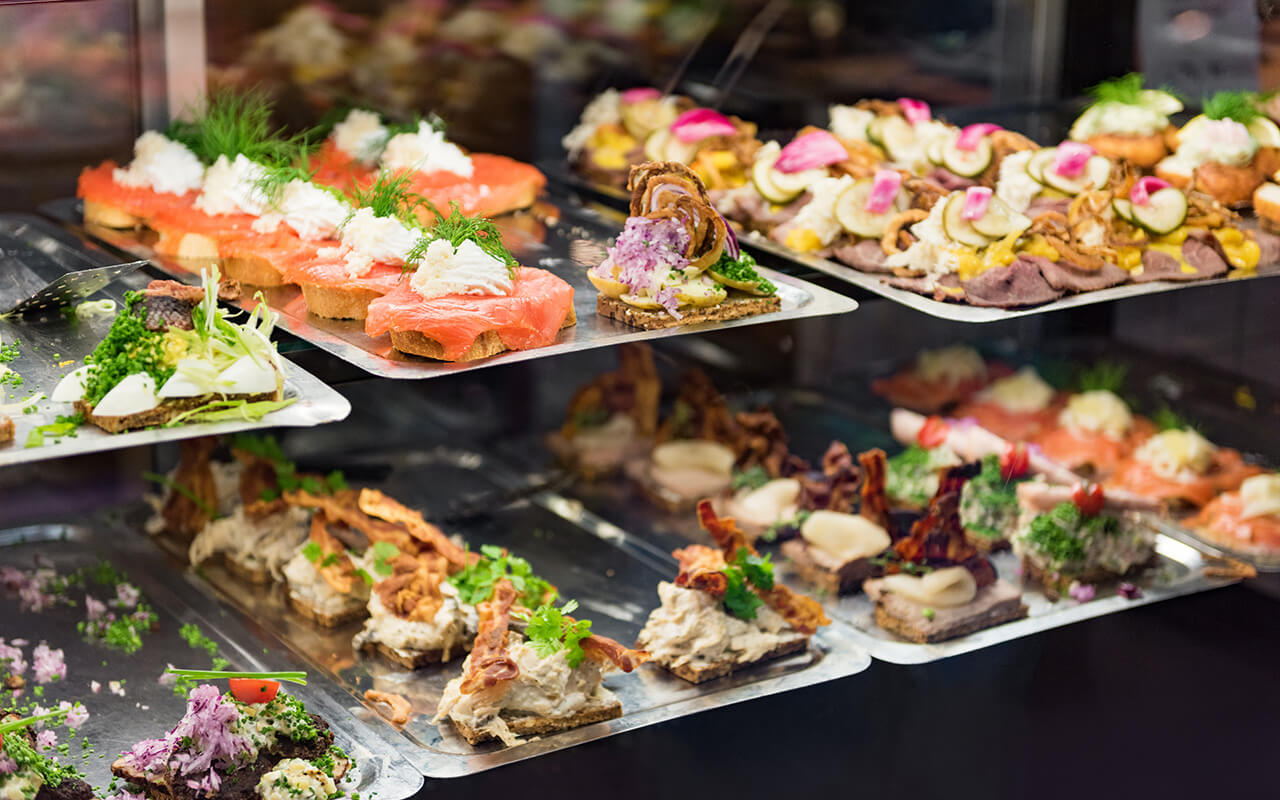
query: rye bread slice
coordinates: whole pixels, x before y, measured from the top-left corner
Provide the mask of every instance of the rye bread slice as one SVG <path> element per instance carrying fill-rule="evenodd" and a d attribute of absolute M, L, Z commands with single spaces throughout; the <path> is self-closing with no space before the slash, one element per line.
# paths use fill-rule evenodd
<path fill-rule="evenodd" d="M 335 613 L 321 611 L 313 605 L 289 591 L 288 597 L 290 605 L 297 613 L 312 622 L 322 627 L 331 628 L 365 617 L 368 613 L 366 604 L 362 603 L 353 606 L 349 609 Z"/>
<path fill-rule="evenodd" d="M 982 553 L 987 554 L 1010 549 L 1011 545 L 1008 539 L 1001 537 L 992 537 L 983 535 L 970 530 L 966 528 L 964 532 L 966 542 Z"/>
<path fill-rule="evenodd" d="M 218 554 L 224 567 L 227 571 L 241 580 L 254 585 L 266 585 L 272 581 L 272 576 L 265 566 L 252 567 L 238 561 L 226 553 Z"/>
<path fill-rule="evenodd" d="M 597 296 L 597 312 L 602 316 L 614 319 L 632 326 L 650 330 L 661 329 L 710 321 L 727 321 L 776 311 L 781 308 L 781 300 L 777 296 L 761 297 L 731 291 L 726 300 L 714 306 L 703 308 L 691 308 L 681 312 L 683 317 L 677 319 L 664 310 L 653 311 L 633 307 L 622 301 L 601 295 Z"/>
<path fill-rule="evenodd" d="M 76 401 L 74 405 L 77 412 L 83 415 L 84 420 L 110 433 L 115 433 L 163 425 L 184 412 L 198 407 L 221 397 L 211 394 L 192 398 L 177 398 L 164 400 L 156 408 L 143 412 L 122 416 L 100 416 L 93 414 L 93 407 L 83 400 Z M 262 393 L 250 395 L 237 395 L 227 396 L 252 402 L 282 399 L 283 391 L 272 393 Z"/>
<path fill-rule="evenodd" d="M 876 575 L 879 570 L 867 557 L 845 562 L 839 562 L 822 551 L 812 547 L 800 537 L 784 542 L 781 546 L 781 552 L 791 560 L 797 572 L 803 579 L 832 595 L 842 595 L 856 592 L 861 588 L 863 581 Z"/>
<path fill-rule="evenodd" d="M 622 705 L 618 699 L 613 698 L 595 703 L 571 715 L 564 717 L 551 717 L 527 715 L 509 715 L 505 712 L 500 713 L 500 718 L 505 722 L 512 733 L 518 736 L 537 736 L 555 733 L 603 721 L 620 718 L 622 714 Z M 486 731 L 480 730 L 450 717 L 450 721 L 467 742 L 473 746 L 498 737 Z"/>
<path fill-rule="evenodd" d="M 810 636 L 798 633 L 792 638 L 786 639 L 758 658 L 747 662 L 738 662 L 731 659 L 727 659 L 702 665 L 694 665 L 690 663 L 674 664 L 668 659 L 654 659 L 655 662 L 677 676 L 691 683 L 698 684 L 718 678 L 724 677 L 732 673 L 753 667 L 762 663 L 807 650 Z"/>
<path fill-rule="evenodd" d="M 909 641 L 922 644 L 944 641 L 1027 616 L 1028 611 L 1017 588 L 1001 580 L 980 590 L 972 601 L 964 606 L 934 610 L 932 618 L 925 616 L 925 606 L 892 593 L 879 591 L 878 582 L 872 582 L 865 588 L 874 601 L 874 620 L 879 627 Z"/>
<path fill-rule="evenodd" d="M 95 796 L 92 787 L 83 780 L 78 778 L 67 778 L 57 785 L 43 784 L 32 800 L 94 800 Z"/>
<path fill-rule="evenodd" d="M 449 360 L 444 358 L 444 347 L 437 341 L 417 331 L 393 331 L 389 333 L 393 348 L 404 353 L 437 360 Z M 454 361 L 461 362 L 478 360 L 494 356 L 509 349 L 496 331 L 485 331 L 479 335 L 468 349 Z M 577 324 L 576 310 L 570 305 L 569 313 L 561 327 L 561 330 Z"/>
<path fill-rule="evenodd" d="M 410 670 L 418 669 L 433 664 L 445 663 L 444 650 L 440 649 L 421 651 L 413 651 L 399 650 L 379 642 L 366 642 L 362 643 L 361 650 L 367 652 L 375 654 L 384 659 Z M 456 648 L 451 648 L 450 653 L 451 658 L 457 654 L 467 652 L 468 647 L 461 645 Z"/>

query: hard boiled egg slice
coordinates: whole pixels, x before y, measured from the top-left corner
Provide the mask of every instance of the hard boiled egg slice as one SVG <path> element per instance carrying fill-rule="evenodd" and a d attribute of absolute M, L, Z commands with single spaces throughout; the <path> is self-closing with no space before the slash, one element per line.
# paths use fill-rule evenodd
<path fill-rule="evenodd" d="M 258 362 L 248 355 L 240 358 L 218 375 L 217 384 L 224 393 L 231 394 L 252 394 L 275 393 L 278 388 L 278 374 L 273 366 L 267 361 Z"/>
<path fill-rule="evenodd" d="M 93 413 L 98 416 L 124 416 L 140 413 L 156 408 L 159 404 L 154 380 L 150 375 L 143 373 L 136 373 L 126 377 L 110 390 L 94 408 Z"/>
<path fill-rule="evenodd" d="M 177 363 L 175 372 L 160 389 L 159 394 L 160 398 L 180 398 L 199 397 L 211 393 L 212 382 L 216 375 L 215 368 L 209 362 L 199 359 L 182 359 Z"/>
<path fill-rule="evenodd" d="M 92 365 L 84 365 L 74 370 L 63 377 L 54 389 L 50 398 L 54 402 L 74 402 L 83 398 L 85 391 L 84 383 L 93 368 Z"/>

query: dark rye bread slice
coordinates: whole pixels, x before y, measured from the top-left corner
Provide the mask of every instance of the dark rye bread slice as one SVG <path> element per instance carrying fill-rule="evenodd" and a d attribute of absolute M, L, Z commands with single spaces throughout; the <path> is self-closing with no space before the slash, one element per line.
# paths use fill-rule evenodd
<path fill-rule="evenodd" d="M 879 627 L 909 641 L 922 644 L 944 641 L 962 636 L 990 627 L 1025 617 L 1028 612 L 1027 606 L 1022 603 L 1020 590 L 1008 583 L 1000 580 L 979 590 L 972 601 L 962 606 L 932 609 L 932 616 L 926 616 L 925 610 L 927 606 L 893 593 L 882 591 L 879 581 L 872 580 L 863 585 L 868 595 L 874 602 L 874 620 Z"/>
<path fill-rule="evenodd" d="M 697 665 L 691 663 L 673 664 L 669 660 L 658 658 L 653 661 L 677 676 L 691 683 L 698 684 L 728 675 L 763 663 L 807 650 L 810 636 L 796 632 L 791 637 L 784 640 L 758 658 L 750 661 L 740 662 L 729 659 Z"/>
<path fill-rule="evenodd" d="M 445 658 L 445 650 L 437 649 L 422 651 L 413 651 L 399 650 L 379 642 L 363 641 L 360 650 L 378 655 L 378 656 L 408 669 L 418 669 L 433 664 L 439 664 L 455 658 L 460 654 L 468 652 L 470 645 L 465 642 L 458 643 L 456 647 L 451 647 L 448 654 L 450 659 Z"/>
<path fill-rule="evenodd" d="M 691 308 L 681 311 L 682 317 L 677 319 L 664 310 L 647 310 L 634 307 L 618 299 L 612 299 L 600 294 L 597 298 L 597 312 L 602 316 L 614 319 L 632 326 L 650 330 L 661 329 L 710 321 L 727 321 L 776 311 L 781 308 L 781 300 L 777 296 L 761 297 L 731 291 L 726 300 L 716 305 L 703 308 Z"/>
<path fill-rule="evenodd" d="M 393 331 L 389 333 L 393 347 L 400 352 L 438 360 L 444 360 L 444 347 L 437 341 L 417 331 Z M 465 352 L 454 361 L 460 362 L 479 360 L 499 354 L 509 349 L 502 341 L 500 335 L 495 331 L 487 331 L 480 334 Z M 576 311 L 571 305 L 561 330 L 576 325 L 577 320 Z"/>
<path fill-rule="evenodd" d="M 1153 550 L 1151 559 L 1144 563 L 1132 566 L 1122 576 L 1098 566 L 1079 574 L 1069 575 L 1048 570 L 1035 563 L 1032 559 L 1024 556 L 1021 561 L 1022 576 L 1023 582 L 1039 587 L 1050 600 L 1058 600 L 1067 589 L 1071 582 L 1075 581 L 1081 584 L 1101 584 L 1116 581 L 1139 574 L 1150 566 L 1157 560 Z"/>
<path fill-rule="evenodd" d="M 43 784 L 32 800 L 94 800 L 95 796 L 92 787 L 83 780 L 78 778 L 67 778 L 57 785 Z"/>
<path fill-rule="evenodd" d="M 865 580 L 874 576 L 880 571 L 867 557 L 845 562 L 840 562 L 819 549 L 811 547 L 805 540 L 799 538 L 782 543 L 781 552 L 790 559 L 797 572 L 804 580 L 833 595 L 849 594 L 858 591 Z"/>
<path fill-rule="evenodd" d="M 309 716 L 319 734 L 310 741 L 304 742 L 288 739 L 279 740 L 270 751 L 260 753 L 254 762 L 218 774 L 222 782 L 217 794 L 208 796 L 189 786 L 185 780 L 172 780 L 170 776 L 148 776 L 127 762 L 124 755 L 111 764 L 111 774 L 134 785 L 151 800 L 259 800 L 257 786 L 262 776 L 282 760 L 289 758 L 314 759 L 326 753 L 333 744 L 333 734 L 328 724 L 312 712 Z M 349 767 L 349 762 L 342 758 L 335 763 L 334 776 L 338 781 Z"/>
<path fill-rule="evenodd" d="M 110 433 L 118 433 L 126 431 L 161 426 L 184 412 L 198 407 L 223 397 L 216 395 L 204 395 L 199 397 L 167 399 L 155 408 L 148 411 L 122 416 L 100 416 L 93 414 L 93 407 L 83 400 L 76 401 L 74 407 L 86 421 Z M 283 393 L 278 391 L 274 393 L 262 393 L 250 395 L 229 395 L 226 399 L 243 399 L 249 402 L 281 399 Z"/>
<path fill-rule="evenodd" d="M 550 717 L 500 712 L 500 716 L 512 733 L 518 736 L 537 736 L 555 733 L 599 722 L 620 718 L 622 714 L 622 703 L 615 698 L 600 700 L 571 715 L 563 717 Z M 467 742 L 473 746 L 497 738 L 490 732 L 478 729 L 450 717 L 450 721 Z"/>
<path fill-rule="evenodd" d="M 367 606 L 363 603 L 358 604 L 345 611 L 337 613 L 323 612 L 290 591 L 288 595 L 290 605 L 297 613 L 312 622 L 322 627 L 337 627 L 344 624 L 367 616 Z"/>

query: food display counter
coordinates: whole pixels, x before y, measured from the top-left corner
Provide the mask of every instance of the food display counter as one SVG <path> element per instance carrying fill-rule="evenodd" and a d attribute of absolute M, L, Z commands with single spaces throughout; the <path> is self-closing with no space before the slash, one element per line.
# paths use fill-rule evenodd
<path fill-rule="evenodd" d="M 0 247 L 0 792 L 11 800 L 392 800 L 601 787 L 612 795 L 844 792 L 1001 797 L 1267 791 L 1258 763 L 1280 708 L 1269 679 L 1280 556 L 1280 390 L 1274 319 L 1280 286 L 1280 111 L 1271 94 L 1272 12 L 1183 4 L 967 3 L 872 10 L 854 3 L 219 3 L 100 0 L 0 5 L 0 36 L 17 56 L 0 67 Z"/>

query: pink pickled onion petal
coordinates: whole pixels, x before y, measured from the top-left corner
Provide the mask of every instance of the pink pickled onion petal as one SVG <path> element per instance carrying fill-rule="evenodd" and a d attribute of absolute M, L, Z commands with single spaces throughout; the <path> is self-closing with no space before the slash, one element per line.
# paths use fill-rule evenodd
<path fill-rule="evenodd" d="M 725 252 L 732 260 L 736 261 L 740 258 L 741 252 L 739 243 L 735 232 L 733 228 L 723 216 L 716 212 L 725 226 L 726 232 L 726 239 L 724 247 Z"/>
<path fill-rule="evenodd" d="M 895 170 L 881 169 L 875 173 L 872 188 L 866 203 L 866 211 L 875 214 L 882 214 L 888 212 L 892 206 L 902 182 L 902 175 Z"/>
<path fill-rule="evenodd" d="M 905 117 L 907 121 L 913 124 L 917 124 L 931 120 L 931 110 L 929 105 L 925 102 L 917 99 L 909 98 L 899 98 L 897 102 L 902 109 Z"/>
<path fill-rule="evenodd" d="M 848 159 L 848 152 L 835 136 L 824 130 L 818 130 L 796 138 L 782 149 L 773 167 L 780 172 L 789 174 L 828 166 Z"/>
<path fill-rule="evenodd" d="M 1002 130 L 1001 126 L 991 123 L 978 123 L 967 126 L 961 130 L 956 140 L 955 146 L 960 150 L 969 151 L 976 149 L 980 140 L 994 131 Z"/>
<path fill-rule="evenodd" d="M 654 88 L 646 87 L 638 87 L 623 91 L 620 96 L 622 103 L 629 104 L 658 99 L 662 96 L 660 91 Z"/>
<path fill-rule="evenodd" d="M 1162 189 L 1171 187 L 1170 183 L 1154 176 L 1147 176 L 1136 181 L 1130 192 L 1130 200 L 1134 205 L 1145 206 L 1149 204 L 1151 194 Z"/>
<path fill-rule="evenodd" d="M 992 195 L 992 189 L 988 187 L 976 186 L 967 188 L 961 214 L 962 220 L 971 221 L 980 219 L 986 214 Z"/>
<path fill-rule="evenodd" d="M 1089 159 L 1095 152 L 1094 148 L 1086 143 L 1071 141 L 1063 141 L 1056 149 L 1053 163 L 1051 167 L 1054 173 L 1066 177 L 1072 177 L 1079 176 L 1084 170 Z"/>
<path fill-rule="evenodd" d="M 695 143 L 714 136 L 733 136 L 736 132 L 736 128 L 728 118 L 716 111 L 706 108 L 696 108 L 682 113 L 671 125 L 669 130 L 683 143 Z"/>

